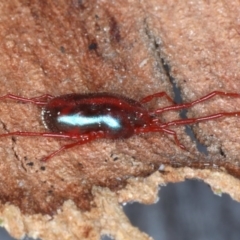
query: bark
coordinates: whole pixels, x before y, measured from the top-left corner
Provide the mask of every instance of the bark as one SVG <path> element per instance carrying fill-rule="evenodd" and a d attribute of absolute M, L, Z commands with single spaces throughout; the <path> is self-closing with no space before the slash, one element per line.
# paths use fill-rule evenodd
<path fill-rule="evenodd" d="M 79 1 L 14 1 L 0 5 L 0 43 L 1 56 L 0 61 L 0 95 L 10 93 L 28 98 L 48 94 L 56 96 L 68 93 L 109 92 L 123 95 L 138 100 L 150 94 L 163 91 L 173 97 L 173 79 L 180 89 L 184 102 L 193 101 L 213 91 L 238 92 L 239 86 L 239 51 L 238 2 L 225 3 L 224 1 L 211 2 L 171 1 Z M 118 202 L 138 200 L 147 203 L 153 203 L 156 199 L 158 184 L 181 181 L 186 177 L 203 179 L 215 189 L 220 189 L 239 199 L 239 166 L 240 128 L 238 117 L 227 117 L 221 119 L 194 124 L 193 128 L 196 138 L 208 148 L 208 155 L 199 153 L 194 143 L 186 133 L 184 126 L 171 127 L 187 150 L 181 150 L 170 134 L 156 133 L 149 133 L 122 140 L 109 140 L 103 139 L 70 149 L 43 163 L 40 159 L 70 141 L 39 137 L 8 137 L 0 139 L 0 183 L 1 218 L 11 234 L 19 238 L 25 234 L 46 239 L 98 239 L 101 234 L 106 233 L 118 239 L 150 239 L 131 226 L 119 207 Z M 20 101 L 4 100 L 0 102 L 0 114 L 1 132 L 24 131 L 42 132 L 46 131 L 41 121 L 41 109 L 33 104 L 24 104 Z M 240 98 L 217 96 L 212 99 L 188 109 L 188 117 L 200 117 L 222 112 L 240 111 Z M 164 122 L 180 119 L 179 111 L 170 111 L 158 116 Z M 147 104 L 149 110 L 169 105 L 167 99 L 161 98 Z M 126 222 L 127 230 L 121 225 L 121 221 Z M 68 225 L 68 233 L 64 230 Z M 53 224 L 56 231 L 52 232 Z"/>

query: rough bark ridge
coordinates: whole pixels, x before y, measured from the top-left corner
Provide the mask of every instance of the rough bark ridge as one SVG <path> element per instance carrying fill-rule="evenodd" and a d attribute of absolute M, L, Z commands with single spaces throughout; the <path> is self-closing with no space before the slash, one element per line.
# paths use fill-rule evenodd
<path fill-rule="evenodd" d="M 169 77 L 174 78 L 181 90 L 184 101 L 192 101 L 214 90 L 237 92 L 240 84 L 238 71 L 240 38 L 237 20 L 238 12 L 237 1 L 209 3 L 204 1 L 182 1 L 178 4 L 174 1 L 75 1 L 20 1 L 15 0 L 0 5 L 0 47 L 1 51 L 0 66 L 0 96 L 9 93 L 27 97 L 34 97 L 46 93 L 57 95 L 75 92 L 112 92 L 128 96 L 137 100 L 149 94 L 164 91 L 173 96 L 173 88 Z M 237 116 L 198 124 L 193 127 L 197 139 L 208 147 L 209 156 L 201 155 L 189 137 L 185 134 L 184 127 L 174 127 L 180 142 L 186 146 L 187 151 L 180 150 L 170 135 L 158 133 L 152 133 L 117 141 L 99 140 L 64 152 L 43 164 L 40 159 L 66 142 L 48 138 L 12 137 L 0 139 L 0 183 L 1 217 L 3 224 L 13 236 L 19 238 L 26 234 L 44 239 L 98 239 L 101 234 L 110 234 L 117 239 L 149 239 L 146 235 L 131 227 L 117 203 L 136 200 L 152 204 L 156 199 L 158 184 L 173 181 L 182 181 L 185 177 L 200 178 L 207 182 L 215 189 L 227 192 L 239 201 L 239 181 L 224 172 L 226 171 L 239 178 L 239 162 L 240 126 Z M 0 102 L 0 120 L 1 132 L 22 131 L 45 131 L 40 117 L 41 109 L 33 105 L 9 100 Z M 240 111 L 240 99 L 218 97 L 187 110 L 189 117 L 203 116 L 224 111 Z M 163 122 L 181 118 L 178 112 L 169 112 L 159 116 Z M 170 104 L 164 99 L 158 99 L 149 104 L 149 108 L 158 108 Z M 163 174 L 155 171 L 162 165 L 168 166 Z"/>

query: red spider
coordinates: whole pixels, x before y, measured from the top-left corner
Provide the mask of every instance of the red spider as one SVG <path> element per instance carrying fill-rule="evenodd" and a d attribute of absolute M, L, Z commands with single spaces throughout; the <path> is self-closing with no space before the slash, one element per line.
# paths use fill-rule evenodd
<path fill-rule="evenodd" d="M 0 137 L 11 136 L 38 136 L 58 138 L 72 139 L 77 141 L 64 145 L 44 158 L 43 161 L 46 161 L 62 151 L 100 138 L 117 139 L 122 139 L 131 137 L 131 135 L 152 132 L 162 132 L 170 134 L 174 137 L 176 144 L 183 149 L 185 148 L 179 141 L 175 131 L 169 129 L 170 126 L 185 125 L 230 116 L 239 116 L 240 112 L 223 112 L 207 116 L 196 118 L 189 118 L 162 123 L 156 115 L 171 110 L 179 110 L 190 107 L 194 105 L 207 100 L 217 95 L 233 97 L 240 97 L 240 94 L 234 93 L 228 93 L 215 91 L 199 99 L 192 102 L 181 104 L 175 104 L 173 100 L 164 92 L 160 92 L 146 97 L 139 101 L 134 100 L 129 98 L 114 94 L 106 93 L 74 94 L 70 94 L 54 97 L 48 94 L 33 98 L 25 98 L 10 94 L 4 95 L 0 99 L 12 99 L 37 105 L 42 107 L 42 118 L 44 125 L 48 128 L 50 132 L 23 132 L 19 131 L 0 134 Z M 143 104 L 150 101 L 156 97 L 164 97 L 168 99 L 172 105 L 154 110 L 151 113 Z"/>

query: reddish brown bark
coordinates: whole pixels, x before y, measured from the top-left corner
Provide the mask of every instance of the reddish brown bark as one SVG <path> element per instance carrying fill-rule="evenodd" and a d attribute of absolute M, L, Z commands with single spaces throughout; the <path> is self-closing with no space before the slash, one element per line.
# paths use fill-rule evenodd
<path fill-rule="evenodd" d="M 173 88 L 169 76 L 173 77 L 181 90 L 184 101 L 192 101 L 214 90 L 238 92 L 239 87 L 239 48 L 240 38 L 237 21 L 238 9 L 234 6 L 235 2 L 227 3 L 220 1 L 213 3 L 202 1 L 193 4 L 187 1 L 179 3 L 172 1 L 118 1 L 114 2 L 104 1 L 20 1 L 15 0 L 1 5 L 0 10 L 1 19 L 0 44 L 1 53 L 0 64 L 0 95 L 10 93 L 26 97 L 33 97 L 47 93 L 55 96 L 75 92 L 109 92 L 121 94 L 137 100 L 152 93 L 164 91 L 173 96 Z M 159 133 L 150 133 L 124 140 L 100 140 L 71 149 L 53 158 L 48 162 L 44 163 L 40 161 L 42 157 L 57 149 L 67 141 L 37 137 L 12 137 L 0 139 L 0 154 L 1 158 L 0 169 L 0 200 L 3 205 L 7 202 L 19 207 L 22 213 L 33 214 L 37 213 L 54 215 L 66 200 L 72 200 L 80 210 L 92 210 L 97 204 L 93 201 L 92 186 L 107 187 L 116 192 L 126 186 L 130 177 L 145 177 L 155 172 L 162 164 L 179 167 L 205 168 L 207 163 L 212 171 L 217 171 L 210 166 L 215 164 L 219 171 L 227 171 L 235 176 L 240 177 L 238 170 L 240 142 L 240 127 L 238 118 L 232 117 L 194 125 L 196 137 L 209 148 L 209 156 L 199 154 L 190 138 L 185 134 L 184 127 L 171 128 L 176 132 L 181 143 L 186 146 L 187 151 L 180 149 L 170 135 Z M 45 131 L 40 116 L 42 110 L 33 105 L 9 100 L 0 102 L 0 114 L 1 132 L 18 131 Z M 240 111 L 240 99 L 217 97 L 189 110 L 188 117 L 204 116 L 224 111 Z M 179 119 L 179 112 L 169 112 L 159 116 L 164 121 Z M 166 100 L 160 99 L 149 104 L 149 109 L 165 106 L 170 103 Z M 171 179 L 165 178 L 170 181 L 179 178 L 173 174 Z"/>

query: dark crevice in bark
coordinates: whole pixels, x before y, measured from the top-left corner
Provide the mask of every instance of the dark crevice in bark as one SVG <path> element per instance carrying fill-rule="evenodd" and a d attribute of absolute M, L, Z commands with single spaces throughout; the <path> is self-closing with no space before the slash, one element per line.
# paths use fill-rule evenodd
<path fill-rule="evenodd" d="M 156 56 L 159 60 L 158 61 L 158 65 L 159 69 L 165 73 L 171 83 L 174 94 L 174 102 L 178 104 L 184 103 L 183 102 L 183 101 L 180 87 L 178 87 L 174 78 L 171 74 L 171 68 L 170 66 L 165 60 L 161 53 L 161 44 L 151 32 L 148 26 L 147 21 L 147 20 L 144 21 L 145 27 L 145 31 L 146 35 L 151 43 L 152 41 L 153 51 L 155 52 Z M 203 153 L 204 155 L 208 155 L 208 151 L 206 146 L 200 143 L 197 138 L 190 125 L 186 125 L 185 127 L 185 131 L 186 133 L 196 145 L 197 148 L 199 152 Z M 186 119 L 188 110 L 184 109 L 180 111 L 180 116 L 182 119 Z"/>
<path fill-rule="evenodd" d="M 179 87 L 177 85 L 174 79 L 171 75 L 170 65 L 169 67 L 169 65 L 165 63 L 163 58 L 161 58 L 162 63 L 167 75 L 169 78 L 172 85 L 173 89 L 175 95 L 174 100 L 177 104 L 179 104 L 183 103 L 183 100 L 181 95 L 181 91 Z M 188 136 L 190 137 L 193 142 L 195 142 L 197 148 L 199 152 L 204 153 L 202 154 L 208 155 L 208 151 L 206 146 L 199 142 L 193 130 L 192 129 L 191 125 L 186 125 L 185 127 L 185 131 Z M 180 111 L 180 116 L 182 119 L 186 119 L 188 110 L 186 109 L 184 109 Z"/>
<path fill-rule="evenodd" d="M 12 142 L 12 146 L 11 148 L 13 152 L 13 154 L 16 159 L 16 160 L 20 162 L 22 167 L 25 171 L 27 171 L 26 167 L 24 165 L 18 155 L 15 149 L 15 147 L 17 143 L 16 137 L 14 136 L 11 137 Z M 2 125 L 3 130 L 8 133 L 9 133 L 9 129 L 8 129 L 6 124 L 2 121 L 0 119 L 0 122 Z"/>
<path fill-rule="evenodd" d="M 12 149 L 14 156 L 16 159 L 16 160 L 20 162 L 21 166 L 24 170 L 25 171 L 27 172 L 27 170 L 23 163 L 18 155 L 17 150 L 16 152 L 15 147 L 17 144 L 16 136 L 15 138 L 13 135 L 12 140 L 12 144 L 13 142 L 12 147 Z"/>

